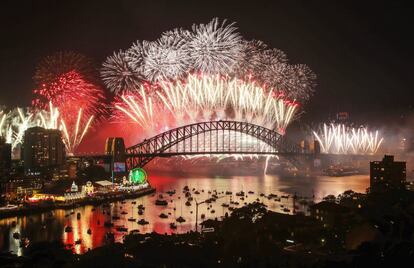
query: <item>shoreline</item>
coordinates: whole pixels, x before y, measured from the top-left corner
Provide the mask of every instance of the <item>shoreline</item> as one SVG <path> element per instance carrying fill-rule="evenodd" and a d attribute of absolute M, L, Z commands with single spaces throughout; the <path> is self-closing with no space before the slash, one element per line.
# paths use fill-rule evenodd
<path fill-rule="evenodd" d="M 72 209 L 78 207 L 89 205 L 99 205 L 103 203 L 110 202 L 118 201 L 137 198 L 143 196 L 154 193 L 157 189 L 150 187 L 145 189 L 139 190 L 134 192 L 126 193 L 125 192 L 119 193 L 108 194 L 104 196 L 94 197 L 89 197 L 67 203 L 62 203 L 44 204 L 28 206 L 19 208 L 12 210 L 2 211 L 0 214 L 0 219 L 10 218 L 13 217 L 30 215 L 35 214 L 42 213 L 50 211 L 57 209 Z"/>

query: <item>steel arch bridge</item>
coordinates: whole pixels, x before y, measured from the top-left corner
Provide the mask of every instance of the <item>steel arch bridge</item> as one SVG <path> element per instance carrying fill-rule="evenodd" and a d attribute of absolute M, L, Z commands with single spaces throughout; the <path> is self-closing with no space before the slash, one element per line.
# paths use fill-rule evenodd
<path fill-rule="evenodd" d="M 179 155 L 220 154 L 255 154 L 294 155 L 303 153 L 301 147 L 287 140 L 284 136 L 273 130 L 257 125 L 245 122 L 231 121 L 221 121 L 216 121 L 202 122 L 188 125 L 169 130 L 159 134 L 138 144 L 126 149 L 126 161 L 128 169 L 139 167 L 143 167 L 156 157 L 166 157 Z M 267 145 L 260 148 L 259 142 L 256 142 L 256 147 L 252 149 L 248 150 L 243 145 L 243 139 L 240 135 L 249 136 Z M 242 146 L 231 146 L 237 143 Z"/>

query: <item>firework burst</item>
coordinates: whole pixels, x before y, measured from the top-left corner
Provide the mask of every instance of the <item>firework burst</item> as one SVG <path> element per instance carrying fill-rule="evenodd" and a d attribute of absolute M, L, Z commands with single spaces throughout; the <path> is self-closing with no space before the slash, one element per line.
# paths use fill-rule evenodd
<path fill-rule="evenodd" d="M 144 78 L 144 76 L 134 70 L 131 66 L 126 59 L 126 53 L 121 50 L 118 52 L 114 52 L 113 56 L 109 56 L 103 64 L 101 71 L 101 76 L 104 83 L 112 92 L 116 94 L 121 93 L 127 92 L 134 91 L 139 87 Z"/>

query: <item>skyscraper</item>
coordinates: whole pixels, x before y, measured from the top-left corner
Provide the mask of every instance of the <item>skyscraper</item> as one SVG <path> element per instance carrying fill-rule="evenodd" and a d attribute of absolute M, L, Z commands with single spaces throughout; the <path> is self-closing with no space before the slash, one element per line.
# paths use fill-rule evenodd
<path fill-rule="evenodd" d="M 53 169 L 63 165 L 65 157 L 65 149 L 60 130 L 50 129 L 46 129 L 39 127 L 33 127 L 26 130 L 24 135 L 23 154 L 25 172 L 30 175 L 39 174 L 50 171 Z"/>

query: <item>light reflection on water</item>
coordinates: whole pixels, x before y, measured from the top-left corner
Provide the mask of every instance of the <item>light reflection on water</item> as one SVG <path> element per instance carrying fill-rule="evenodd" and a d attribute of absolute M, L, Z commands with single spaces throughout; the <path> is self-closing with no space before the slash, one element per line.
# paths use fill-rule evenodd
<path fill-rule="evenodd" d="M 94 206 L 79 207 L 73 210 L 57 210 L 50 212 L 22 217 L 16 217 L 0 220 L 0 251 L 10 250 L 19 255 L 23 254 L 19 240 L 13 238 L 13 233 L 17 232 L 28 238 L 31 242 L 61 240 L 66 244 L 72 244 L 74 252 L 81 253 L 104 244 L 104 235 L 110 231 L 114 232 L 116 241 L 122 241 L 123 233 L 116 230 L 116 226 L 126 226 L 129 231 L 137 229 L 141 232 L 180 233 L 195 229 L 195 201 L 191 202 L 191 206 L 185 206 L 186 199 L 182 191 L 183 187 L 187 185 L 192 193 L 193 198 L 200 202 L 210 197 L 209 191 L 216 190 L 222 198 L 211 204 L 212 208 L 208 209 L 208 204 L 200 204 L 199 209 L 199 223 L 201 214 L 205 214 L 206 219 L 223 217 L 228 210 L 220 205 L 225 202 L 238 201 L 241 207 L 244 202 L 253 202 L 258 198 L 272 210 L 282 212 L 282 205 L 292 212 L 294 208 L 292 198 L 283 199 L 279 202 L 258 196 L 262 193 L 267 194 L 273 193 L 279 195 L 296 195 L 312 198 L 317 202 L 324 196 L 331 194 L 337 195 L 349 189 L 359 192 L 364 192 L 369 185 L 369 178 L 365 175 L 342 177 L 292 177 L 286 178 L 274 175 L 260 176 L 208 177 L 193 178 L 165 176 L 150 176 L 151 183 L 158 190 L 156 195 L 146 196 L 124 202 L 113 202 L 109 207 L 97 206 L 93 212 Z M 167 207 L 154 206 L 155 201 L 161 192 L 168 203 Z M 187 221 L 177 225 L 177 230 L 171 230 L 169 224 L 181 215 Z M 131 216 L 137 220 L 146 219 L 150 224 L 142 226 L 135 222 L 127 221 Z M 234 194 L 239 191 L 244 191 L 248 196 L 242 201 Z M 141 203 L 146 208 L 142 216 L 138 215 L 138 207 Z M 115 226 L 111 228 L 104 227 L 104 222 L 109 220 L 113 221 Z M 296 203 L 296 211 L 302 211 L 306 213 L 306 207 Z M 176 194 L 170 197 L 165 191 L 176 189 Z M 168 215 L 168 219 L 162 219 L 158 216 L 163 212 Z M 64 232 L 65 226 L 70 226 L 74 229 L 70 232 Z M 227 191 L 232 191 L 232 197 L 223 195 Z M 119 216 L 120 220 L 111 220 L 113 215 Z M 199 191 L 198 195 L 193 193 L 193 188 Z M 75 244 L 76 240 L 80 240 L 80 244 Z M 81 219 L 76 219 L 79 212 Z M 246 193 L 253 190 L 254 194 Z M 92 231 L 88 235 L 88 229 Z M 121 212 L 128 212 L 122 215 Z M 133 200 L 137 204 L 132 204 Z"/>

